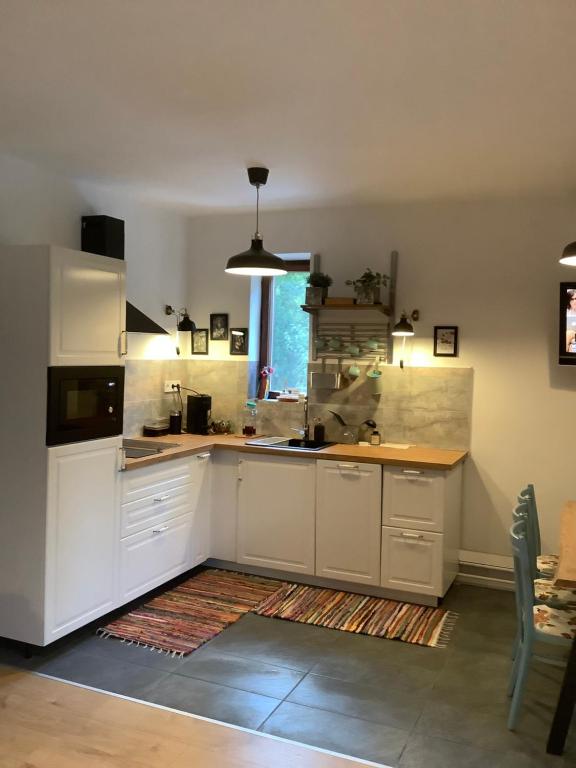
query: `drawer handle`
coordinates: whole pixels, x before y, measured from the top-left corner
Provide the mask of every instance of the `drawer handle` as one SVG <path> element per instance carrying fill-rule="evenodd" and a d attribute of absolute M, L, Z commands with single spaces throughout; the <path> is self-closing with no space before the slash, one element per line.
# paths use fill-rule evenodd
<path fill-rule="evenodd" d="M 159 503 L 159 502 L 163 502 L 170 499 L 171 498 L 170 495 L 164 495 L 162 496 L 154 497 L 154 502 Z"/>
<path fill-rule="evenodd" d="M 197 454 L 196 457 L 199 460 L 207 459 L 210 458 L 210 453 L 203 453 L 201 454 Z"/>
<path fill-rule="evenodd" d="M 164 532 L 168 530 L 169 528 L 169 526 L 162 526 L 162 527 L 154 529 L 152 531 L 153 534 L 159 534 Z"/>
<path fill-rule="evenodd" d="M 420 540 L 424 538 L 423 534 L 407 533 L 403 532 L 399 535 L 404 538 L 411 540 Z"/>
<path fill-rule="evenodd" d="M 405 475 L 410 475 L 414 476 L 417 475 L 421 475 L 423 474 L 422 470 L 407 469 L 403 469 L 402 471 L 401 469 L 401 473 Z"/>
<path fill-rule="evenodd" d="M 342 463 L 338 463 L 338 468 L 343 469 L 358 470 L 359 468 L 358 464 Z"/>

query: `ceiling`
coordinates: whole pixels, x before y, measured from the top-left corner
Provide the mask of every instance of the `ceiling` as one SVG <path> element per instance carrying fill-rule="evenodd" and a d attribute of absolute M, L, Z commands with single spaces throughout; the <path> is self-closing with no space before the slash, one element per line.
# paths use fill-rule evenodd
<path fill-rule="evenodd" d="M 188 206 L 192 213 L 251 207 L 255 197 L 244 170 L 249 164 L 267 165 L 272 171 L 261 201 L 268 209 L 315 205 L 567 194 L 576 190 L 576 73 L 574 51 L 575 0 L 96 0 L 0 0 L 0 150 L 46 165 L 60 173 L 119 185 L 152 199 Z"/>

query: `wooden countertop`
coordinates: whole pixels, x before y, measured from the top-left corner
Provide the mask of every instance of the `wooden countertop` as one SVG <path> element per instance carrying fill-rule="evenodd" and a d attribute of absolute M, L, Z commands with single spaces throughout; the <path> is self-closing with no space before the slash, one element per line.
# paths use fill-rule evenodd
<path fill-rule="evenodd" d="M 230 435 L 196 435 L 183 434 L 152 438 L 147 437 L 142 439 L 161 442 L 179 443 L 178 447 L 167 449 L 160 454 L 133 459 L 126 458 L 126 470 L 131 470 L 214 449 L 219 450 L 226 449 L 249 453 L 346 461 L 352 461 L 439 470 L 450 470 L 466 458 L 468 451 L 447 450 L 413 446 L 406 449 L 398 449 L 382 446 L 377 447 L 341 444 L 336 444 L 318 451 L 311 452 L 306 450 L 271 448 L 245 445 L 247 437 Z"/>
<path fill-rule="evenodd" d="M 576 501 L 567 501 L 562 508 L 561 517 L 560 542 L 559 563 L 556 572 L 554 582 L 556 586 L 565 588 L 576 589 Z"/>

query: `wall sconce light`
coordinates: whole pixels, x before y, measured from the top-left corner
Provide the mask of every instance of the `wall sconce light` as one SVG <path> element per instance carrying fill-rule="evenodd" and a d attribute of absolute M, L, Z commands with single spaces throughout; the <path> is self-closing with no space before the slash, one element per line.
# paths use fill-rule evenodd
<path fill-rule="evenodd" d="M 572 242 L 565 246 L 561 258 L 559 259 L 559 263 L 570 266 L 576 266 L 576 241 Z"/>
<path fill-rule="evenodd" d="M 400 320 L 394 325 L 391 335 L 402 337 L 402 356 L 399 363 L 401 369 L 404 369 L 404 358 L 406 337 L 415 335 L 414 328 L 411 322 L 417 322 L 419 319 L 419 310 L 415 309 L 410 313 L 410 320 L 406 311 L 402 312 Z"/>
<path fill-rule="evenodd" d="M 176 315 L 176 354 L 180 356 L 179 331 L 188 331 L 192 332 L 196 330 L 196 326 L 190 317 L 187 308 L 183 308 L 176 310 L 170 305 L 165 305 L 165 315 Z"/>

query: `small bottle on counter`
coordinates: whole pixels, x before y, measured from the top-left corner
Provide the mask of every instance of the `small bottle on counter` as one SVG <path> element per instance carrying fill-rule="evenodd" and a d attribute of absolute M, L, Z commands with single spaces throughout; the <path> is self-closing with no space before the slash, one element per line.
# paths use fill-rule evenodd
<path fill-rule="evenodd" d="M 375 430 L 371 433 L 370 440 L 370 445 L 373 446 L 379 446 L 381 442 L 381 438 L 380 433 L 376 430 Z"/>
<path fill-rule="evenodd" d="M 320 418 L 316 418 L 315 421 L 313 433 L 313 437 L 314 441 L 319 442 L 323 442 L 325 439 L 325 425 L 321 422 Z"/>
<path fill-rule="evenodd" d="M 243 415 L 243 425 L 242 434 L 245 436 L 254 436 L 256 433 L 256 420 L 257 412 L 256 403 L 252 400 L 247 400 Z"/>
<path fill-rule="evenodd" d="M 181 434 L 182 422 L 182 412 L 180 411 L 174 410 L 169 412 L 169 434 Z"/>

